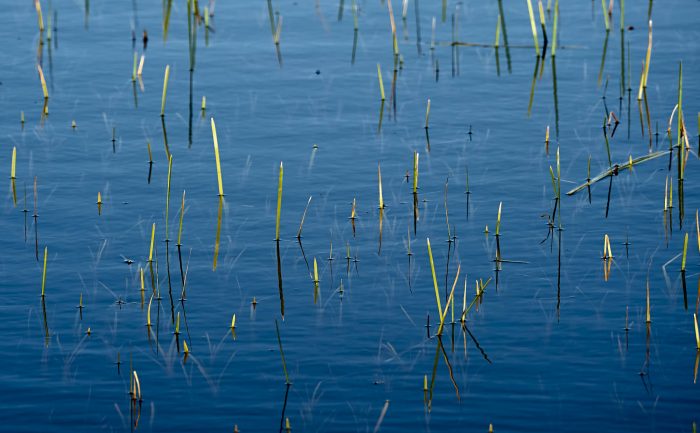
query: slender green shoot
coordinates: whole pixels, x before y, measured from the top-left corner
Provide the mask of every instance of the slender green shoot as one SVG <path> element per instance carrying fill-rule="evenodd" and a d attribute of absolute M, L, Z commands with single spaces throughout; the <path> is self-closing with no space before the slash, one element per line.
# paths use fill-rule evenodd
<path fill-rule="evenodd" d="M 502 202 L 500 202 L 497 216 L 496 229 L 496 236 L 498 236 L 500 235 L 501 215 L 502 206 Z"/>
<path fill-rule="evenodd" d="M 381 173 L 380 164 L 378 164 L 378 182 L 379 202 L 379 209 L 384 209 L 385 205 L 384 204 L 383 196 L 382 185 Z"/>
<path fill-rule="evenodd" d="M 280 227 L 281 211 L 282 201 L 283 179 L 283 164 L 284 163 L 280 162 L 279 174 L 278 187 L 277 208 L 276 215 L 276 229 L 275 240 L 278 241 L 280 240 Z"/>
<path fill-rule="evenodd" d="M 166 64 L 165 74 L 164 72 L 163 88 L 162 92 L 161 113 L 161 117 L 164 117 L 167 91 L 169 77 L 170 71 L 170 66 Z"/>
<path fill-rule="evenodd" d="M 606 1 L 605 0 L 601 0 L 602 4 L 602 9 L 605 25 L 606 32 L 610 30 L 609 14 L 609 11 L 606 5 Z"/>
<path fill-rule="evenodd" d="M 45 101 L 49 99 L 49 95 L 45 78 L 41 65 L 37 65 L 40 81 L 44 98 Z"/>
<path fill-rule="evenodd" d="M 441 304 L 438 285 L 436 275 L 433 257 L 430 242 L 428 237 L 427 240 L 427 245 L 430 263 L 432 276 L 433 280 L 436 299 L 437 307 L 438 307 L 439 317 L 443 317 L 443 312 Z"/>
<path fill-rule="evenodd" d="M 16 177 L 16 147 L 17 146 L 13 147 L 11 165 L 11 179 L 15 179 Z"/>
<path fill-rule="evenodd" d="M 312 199 L 312 196 L 310 196 L 307 202 L 307 204 L 301 218 L 300 225 L 297 234 L 297 238 L 301 238 L 302 231 L 305 218 L 307 212 Z"/>
<path fill-rule="evenodd" d="M 426 111 L 425 118 L 425 129 L 428 129 L 429 127 L 429 119 L 431 102 L 430 97 L 427 101 Z"/>
<path fill-rule="evenodd" d="M 41 293 L 41 297 L 44 298 L 45 296 L 45 289 L 46 277 L 47 263 L 48 251 L 48 247 L 45 247 L 43 265 L 42 282 Z"/>
<path fill-rule="evenodd" d="M 501 22 L 501 18 L 500 13 L 497 18 L 497 22 L 495 38 L 494 46 L 495 48 L 499 48 L 500 44 L 500 40 Z"/>
<path fill-rule="evenodd" d="M 383 80 L 381 72 L 381 68 L 379 63 L 377 63 L 377 69 L 379 85 L 380 91 L 381 101 L 385 101 L 385 93 L 384 89 Z"/>
<path fill-rule="evenodd" d="M 419 153 L 415 151 L 414 150 L 413 165 L 413 194 L 417 193 L 418 183 L 418 175 L 419 157 Z"/>
<path fill-rule="evenodd" d="M 539 44 L 537 32 L 535 19 L 533 10 L 531 0 L 527 0 L 528 11 L 534 43 L 536 54 L 538 56 L 540 55 Z"/>
<path fill-rule="evenodd" d="M 685 272 L 686 264 L 686 260 L 688 244 L 688 239 L 689 237 L 687 232 L 684 239 L 684 244 L 682 256 L 681 268 L 681 272 Z"/>
<path fill-rule="evenodd" d="M 219 194 L 220 198 L 224 196 L 222 177 L 220 161 L 219 152 L 218 140 L 215 123 L 213 117 L 211 119 L 211 124 L 213 139 L 215 155 L 217 174 Z"/>
<path fill-rule="evenodd" d="M 559 0 L 556 0 L 554 7 L 553 30 L 552 42 L 551 57 L 556 57 L 557 39 L 558 32 L 559 10 Z"/>
<path fill-rule="evenodd" d="M 155 237 L 156 223 L 154 222 L 152 226 L 152 232 L 150 244 L 149 255 L 149 259 L 148 261 L 149 263 L 153 262 L 153 257 L 154 245 Z"/>

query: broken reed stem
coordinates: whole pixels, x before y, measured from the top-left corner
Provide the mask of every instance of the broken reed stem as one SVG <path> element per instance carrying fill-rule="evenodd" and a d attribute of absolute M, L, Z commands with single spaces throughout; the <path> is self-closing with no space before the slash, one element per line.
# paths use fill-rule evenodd
<path fill-rule="evenodd" d="M 149 163 L 153 163 L 152 153 L 151 148 L 150 142 L 147 141 L 147 147 L 149 159 Z"/>
<path fill-rule="evenodd" d="M 559 15 L 559 0 L 556 0 L 554 7 L 553 30 L 552 42 L 551 57 L 555 57 L 556 53 L 557 43 L 558 25 Z"/>
<path fill-rule="evenodd" d="M 167 91 L 169 77 L 170 71 L 170 66 L 166 65 L 164 76 L 162 95 L 161 110 L 161 117 L 164 117 L 165 108 Z"/>
<path fill-rule="evenodd" d="M 48 248 L 46 245 L 44 253 L 43 269 L 42 278 L 41 297 L 44 298 L 45 296 L 45 286 L 46 278 L 47 262 L 48 252 Z"/>
<path fill-rule="evenodd" d="M 148 261 L 149 263 L 153 262 L 153 258 L 154 244 L 155 237 L 156 223 L 154 222 L 152 226 L 152 231 L 150 244 L 149 255 L 149 259 Z"/>
<path fill-rule="evenodd" d="M 688 233 L 686 232 L 684 240 L 684 244 L 683 249 L 681 267 L 681 272 L 685 272 L 686 264 L 686 260 L 688 244 Z"/>
<path fill-rule="evenodd" d="M 282 362 L 283 369 L 285 377 L 285 385 L 286 383 L 288 385 L 292 383 L 289 381 L 289 377 L 287 371 L 286 363 L 282 345 L 280 332 L 277 319 L 275 319 L 275 323 L 278 342 L 279 345 Z"/>
<path fill-rule="evenodd" d="M 427 101 L 427 102 L 425 118 L 425 129 L 428 129 L 429 127 L 429 120 L 431 101 L 429 97 Z"/>
<path fill-rule="evenodd" d="M 418 183 L 418 173 L 419 157 L 419 153 L 415 151 L 414 150 L 413 165 L 413 193 L 415 194 L 417 193 Z"/>
<path fill-rule="evenodd" d="M 646 55 L 643 67 L 643 70 L 640 82 L 640 86 L 638 90 L 638 95 L 637 100 L 641 101 L 643 97 L 643 91 L 647 86 L 648 74 L 651 55 L 652 45 L 652 20 L 649 20 L 648 33 L 648 43 Z"/>
<path fill-rule="evenodd" d="M 379 202 L 379 209 L 384 209 L 385 205 L 384 204 L 382 188 L 382 184 L 381 173 L 380 164 L 378 164 L 378 182 Z"/>
<path fill-rule="evenodd" d="M 297 234 L 297 238 L 301 238 L 302 231 L 305 218 L 308 209 L 311 201 L 312 200 L 312 196 L 310 196 L 307 202 L 307 204 L 301 218 L 299 229 Z"/>
<path fill-rule="evenodd" d="M 236 326 L 236 314 L 234 313 L 232 317 L 232 319 L 230 329 L 234 330 Z"/>
<path fill-rule="evenodd" d="M 537 32 L 535 19 L 533 10 L 531 0 L 527 0 L 528 11 L 534 43 L 536 54 L 538 57 L 540 54 L 539 45 Z"/>
<path fill-rule="evenodd" d="M 45 101 L 49 99 L 49 95 L 45 78 L 41 65 L 37 65 L 37 68 L 39 75 L 41 85 L 44 98 Z"/>
<path fill-rule="evenodd" d="M 275 240 L 278 241 L 280 240 L 279 232 L 280 232 L 281 207 L 282 203 L 283 176 L 284 171 L 282 162 L 280 162 L 279 174 L 278 189 L 277 205 L 276 218 L 276 229 Z"/>
<path fill-rule="evenodd" d="M 437 281 L 432 252 L 431 245 L 428 237 L 427 240 L 427 245 L 430 262 L 432 276 L 433 280 L 436 299 L 437 307 L 438 307 L 439 317 L 443 317 L 443 312 L 441 304 L 438 285 Z"/>
<path fill-rule="evenodd" d="M 380 91 L 381 101 L 385 101 L 385 93 L 384 89 L 383 80 L 381 72 L 381 68 L 379 63 L 377 63 L 377 70 L 379 85 Z"/>
<path fill-rule="evenodd" d="M 15 179 L 16 177 L 16 147 L 17 146 L 13 147 L 11 165 L 11 179 Z"/>
<path fill-rule="evenodd" d="M 179 226 L 178 230 L 177 245 L 181 247 L 181 239 L 183 223 L 185 207 L 185 190 L 183 190 L 182 200 L 180 212 Z"/>
<path fill-rule="evenodd" d="M 211 124 L 213 139 L 215 156 L 218 182 L 219 196 L 222 197 L 224 196 L 222 177 L 221 170 L 219 152 L 218 139 L 216 131 L 215 121 L 212 116 L 211 120 Z"/>
<path fill-rule="evenodd" d="M 172 161 L 172 155 L 173 154 L 169 155 L 169 160 L 167 182 L 166 196 L 165 219 L 165 241 L 169 240 L 169 207 L 171 183 Z"/>

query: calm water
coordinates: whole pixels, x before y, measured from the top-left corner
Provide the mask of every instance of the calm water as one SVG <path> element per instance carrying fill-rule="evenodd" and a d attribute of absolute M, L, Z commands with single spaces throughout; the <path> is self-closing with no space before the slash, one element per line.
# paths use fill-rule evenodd
<path fill-rule="evenodd" d="M 295 431 L 486 431 L 492 422 L 496 431 L 691 431 L 700 414 L 693 319 L 699 284 L 695 214 L 700 198 L 696 187 L 700 50 L 700 2 L 683 0 L 654 4 L 652 56 L 647 91 L 654 151 L 669 148 L 663 136 L 677 99 L 678 61 L 683 61 L 683 106 L 692 152 L 687 162 L 682 226 L 680 218 L 675 153 L 670 172 L 667 156 L 641 164 L 608 179 L 571 197 L 564 195 L 557 209 L 563 231 L 550 232 L 547 222 L 555 204 L 549 169 L 560 146 L 562 192 L 586 181 L 589 154 L 592 176 L 609 168 L 601 126 L 608 109 L 621 121 L 610 143 L 613 163 L 649 153 L 648 130 L 642 134 L 636 94 L 647 45 L 647 4 L 627 4 L 622 60 L 618 4 L 615 8 L 600 82 L 605 32 L 600 3 L 561 2 L 556 65 L 550 56 L 553 14 L 546 14 L 550 45 L 543 61 L 536 61 L 525 2 L 503 2 L 510 51 L 493 49 L 498 2 L 446 2 L 444 18 L 442 2 L 409 2 L 405 21 L 400 1 L 393 5 L 402 64 L 395 74 L 387 3 L 358 0 L 359 21 L 353 60 L 353 2 L 272 2 L 282 20 L 279 54 L 272 40 L 267 2 L 216 2 L 209 30 L 197 24 L 195 69 L 190 75 L 186 2 L 134 2 L 42 2 L 44 21 L 54 15 L 51 41 L 38 33 L 36 11 L 30 3 L 5 5 L 0 34 L 5 43 L 0 61 L 0 166 L 8 179 L 13 146 L 17 148 L 16 205 L 9 181 L 1 211 L 4 245 L 0 253 L 0 340 L 5 351 L 0 366 L 0 431 L 233 431 L 278 431 L 283 416 Z M 436 338 L 438 315 L 425 238 L 431 239 L 442 305 L 461 264 L 455 295 L 455 325 L 447 324 L 441 342 Z M 279 161 L 285 166 L 279 255 L 285 313 L 281 318 L 275 226 Z M 216 253 L 219 202 L 210 120 L 216 119 L 225 191 Z M 182 280 L 176 242 L 183 189 L 187 191 L 180 253 L 187 276 L 187 301 L 179 302 Z M 467 304 L 475 297 L 475 281 L 492 279 L 465 324 L 460 326 L 465 276 Z M 411 188 L 413 151 L 420 153 L 416 222 Z M 49 91 L 48 116 L 42 116 L 43 99 L 36 64 L 41 62 Z M 140 378 L 142 403 L 130 399 L 130 362 Z M 274 322 L 278 321 L 291 386 L 288 397 Z M 131 80 L 134 51 L 145 56 L 142 83 Z M 171 65 L 165 118 L 159 116 L 165 65 Z M 502 201 L 500 272 L 495 272 L 497 212 Z M 667 176 L 673 179 L 674 209 L 664 214 L 663 198 Z M 169 218 L 166 235 L 168 151 L 173 155 Z M 145 325 L 153 281 L 163 299 L 152 301 L 150 331 Z M 380 163 L 385 210 L 378 211 L 377 167 Z M 45 299 L 40 298 L 44 247 L 48 248 Z M 685 275 L 680 273 L 684 233 L 690 233 Z M 614 260 L 601 261 L 605 233 L 610 237 Z M 376 64 L 380 62 L 387 101 L 380 103 Z M 652 325 L 645 324 L 647 279 L 650 287 Z M 431 99 L 429 149 L 424 128 L 427 99 Z M 152 223 L 156 224 L 154 262 L 148 262 Z M 318 261 L 318 300 L 314 303 L 313 258 Z M 295 237 L 309 197 L 301 246 Z M 424 376 L 433 390 L 429 411 L 423 388 Z M 358 209 L 354 232 L 349 218 L 354 198 Z M 145 269 L 146 291 L 142 301 L 139 269 Z M 173 320 L 180 313 L 180 334 L 176 342 Z M 479 44 L 452 49 L 451 40 Z M 140 36 L 145 28 L 150 38 L 145 52 Z M 550 129 L 549 154 L 543 145 L 547 125 Z M 621 101 L 621 63 L 626 73 Z M 236 313 L 235 341 L 229 326 Z"/>

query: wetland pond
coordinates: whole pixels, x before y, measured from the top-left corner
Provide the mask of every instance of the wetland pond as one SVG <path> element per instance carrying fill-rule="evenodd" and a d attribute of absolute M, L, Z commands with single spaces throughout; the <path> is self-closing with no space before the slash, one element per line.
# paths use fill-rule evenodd
<path fill-rule="evenodd" d="M 6 182 L 0 213 L 4 245 L 0 251 L 1 431 L 16 432 L 172 431 L 437 432 L 466 431 L 695 431 L 700 417 L 698 299 L 700 287 L 699 158 L 700 1 L 450 1 L 446 0 L 95 1 L 6 2 L 0 25 L 0 174 Z"/>

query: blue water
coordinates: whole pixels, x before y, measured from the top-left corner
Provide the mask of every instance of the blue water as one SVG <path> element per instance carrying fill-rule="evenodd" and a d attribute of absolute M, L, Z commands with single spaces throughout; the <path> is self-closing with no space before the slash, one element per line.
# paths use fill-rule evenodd
<path fill-rule="evenodd" d="M 694 372 L 697 354 L 693 321 L 700 284 L 695 214 L 700 198 L 696 187 L 698 134 L 699 3 L 680 0 L 654 6 L 652 56 L 647 91 L 654 151 L 667 149 L 666 126 L 677 100 L 678 62 L 683 61 L 683 110 L 692 150 L 685 169 L 684 218 L 680 224 L 675 151 L 670 172 L 666 155 L 614 176 L 608 205 L 609 177 L 573 197 L 564 193 L 586 181 L 589 154 L 592 176 L 609 168 L 601 126 L 608 107 L 621 121 L 611 142 L 612 161 L 621 164 L 650 152 L 648 130 L 642 134 L 636 95 L 647 44 L 647 4 L 626 4 L 625 89 L 621 102 L 619 5 L 615 5 L 601 83 L 598 79 L 605 36 L 601 4 L 561 2 L 554 82 L 551 51 L 553 14 L 546 15 L 550 46 L 543 60 L 536 62 L 526 3 L 504 2 L 511 68 L 502 38 L 498 52 L 493 48 L 498 2 L 446 2 L 444 22 L 441 2 L 419 2 L 420 43 L 417 39 L 416 4 L 409 0 L 404 22 L 401 1 L 393 4 L 401 63 L 395 74 L 387 2 L 360 1 L 355 61 L 352 2 L 272 2 L 282 21 L 278 56 L 271 34 L 266 2 L 216 2 L 208 31 L 198 23 L 195 71 L 190 75 L 186 1 L 172 3 L 166 38 L 163 27 L 166 6 L 134 2 L 42 3 L 44 18 L 58 16 L 51 40 L 39 33 L 33 5 L 5 4 L 0 35 L 5 42 L 0 62 L 0 171 L 8 179 L 13 146 L 17 148 L 16 204 L 10 180 L 0 211 L 5 243 L 0 253 L 0 340 L 5 351 L 0 364 L 0 431 L 234 431 L 277 431 L 286 417 L 294 431 L 488 431 L 594 431 L 692 431 L 700 402 Z M 442 305 L 461 265 L 454 297 L 455 325 L 448 312 L 443 339 L 436 338 L 438 314 L 425 238 L 430 237 Z M 274 236 L 279 162 L 285 164 L 279 254 L 285 310 L 282 318 Z M 217 124 L 224 188 L 218 250 L 215 254 L 219 203 L 210 120 Z M 551 234 L 547 222 L 555 203 L 549 170 L 560 147 L 562 198 Z M 475 298 L 475 280 L 491 281 L 462 328 L 460 322 L 465 280 L 467 305 Z M 182 278 L 176 243 L 183 189 L 186 193 L 181 252 L 188 296 L 181 303 Z M 420 153 L 416 222 L 411 190 L 413 151 Z M 36 67 L 40 61 L 49 86 L 48 116 L 42 116 L 43 97 Z M 142 84 L 131 80 L 134 51 L 145 56 Z M 502 202 L 500 271 L 495 272 L 497 211 Z M 165 65 L 171 70 L 164 118 L 159 117 Z M 130 369 L 140 378 L 142 401 L 130 400 Z M 664 192 L 667 176 L 674 186 L 674 208 L 664 214 Z M 287 389 L 274 320 L 278 321 L 291 388 Z M 152 280 L 163 298 L 152 300 L 150 333 L 145 326 Z M 680 273 L 684 233 L 690 233 L 685 276 Z M 379 213 L 377 173 L 380 163 L 385 210 Z M 173 158 L 166 234 L 168 150 Z M 612 262 L 601 260 L 605 234 L 611 238 Z M 386 102 L 380 102 L 376 63 L 381 63 Z M 452 50 L 452 16 L 456 21 L 455 40 L 477 44 Z M 647 279 L 650 287 L 652 324 L 645 324 Z M 44 302 L 40 296 L 45 246 L 48 250 Z M 156 224 L 154 262 L 148 262 L 152 223 Z M 424 126 L 427 100 L 431 101 L 428 148 Z M 318 296 L 314 303 L 313 258 L 318 262 Z M 295 235 L 310 196 L 300 245 Z M 354 198 L 358 209 L 354 232 L 349 218 Z M 150 37 L 145 52 L 141 38 L 144 28 Z M 142 303 L 140 275 L 142 267 L 146 278 Z M 551 128 L 548 153 L 544 141 L 546 127 Z M 177 343 L 173 320 L 181 314 Z M 431 50 L 433 16 L 436 20 L 435 45 Z M 229 326 L 236 313 L 235 340 Z M 433 393 L 423 393 L 424 377 Z"/>

